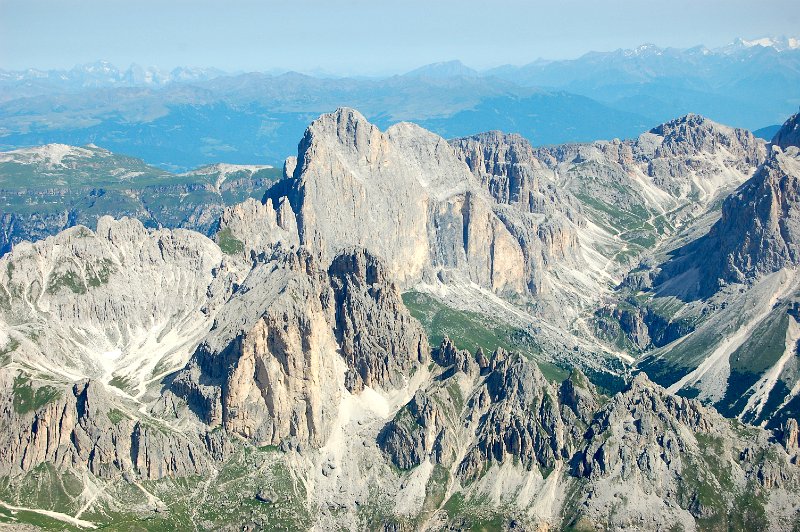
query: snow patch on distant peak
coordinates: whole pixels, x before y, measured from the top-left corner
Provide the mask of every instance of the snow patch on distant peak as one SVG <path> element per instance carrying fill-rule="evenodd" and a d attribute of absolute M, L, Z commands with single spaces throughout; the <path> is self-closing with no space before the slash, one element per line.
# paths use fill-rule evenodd
<path fill-rule="evenodd" d="M 646 43 L 641 45 L 640 45 L 635 48 L 624 51 L 624 55 L 628 57 L 634 56 L 649 55 L 663 55 L 663 50 L 656 45 L 651 43 Z"/>
<path fill-rule="evenodd" d="M 733 43 L 722 49 L 732 51 L 757 47 L 768 48 L 773 48 L 778 51 L 783 51 L 800 49 L 800 38 L 792 37 L 779 36 L 781 37 L 765 37 L 749 40 L 741 38 L 737 38 Z"/>

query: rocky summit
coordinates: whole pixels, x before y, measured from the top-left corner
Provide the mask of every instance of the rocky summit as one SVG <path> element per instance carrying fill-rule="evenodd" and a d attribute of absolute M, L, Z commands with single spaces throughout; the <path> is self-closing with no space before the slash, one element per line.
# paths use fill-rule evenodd
<path fill-rule="evenodd" d="M 13 528 L 145 530 L 770 530 L 797 530 L 800 522 L 800 308 L 797 117 L 792 117 L 768 144 L 749 133 L 693 114 L 677 118 L 630 139 L 536 147 L 519 135 L 495 131 L 448 140 L 408 122 L 382 130 L 354 109 L 342 108 L 314 119 L 275 180 L 263 168 L 216 165 L 176 176 L 147 166 L 144 183 L 113 185 L 136 160 L 120 159 L 97 147 L 45 146 L 0 154 L 1 184 L 25 172 L 70 186 L 106 175 L 98 185 L 132 201 L 131 212 L 111 206 L 72 217 L 70 208 L 5 216 L 0 271 L 0 520 Z M 162 224 L 147 195 L 163 183 L 176 195 L 181 219 Z M 202 183 L 203 194 L 194 197 L 188 179 Z"/>

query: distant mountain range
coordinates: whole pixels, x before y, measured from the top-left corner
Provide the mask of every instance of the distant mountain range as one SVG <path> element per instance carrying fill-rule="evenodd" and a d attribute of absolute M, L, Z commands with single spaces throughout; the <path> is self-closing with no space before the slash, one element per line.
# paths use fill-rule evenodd
<path fill-rule="evenodd" d="M 688 49 L 660 48 L 651 44 L 608 52 L 592 52 L 574 60 L 538 61 L 522 66 L 503 66 L 480 72 L 455 61 L 428 65 L 403 75 L 380 78 L 323 78 L 294 73 L 226 73 L 215 69 L 179 68 L 169 71 L 134 65 L 124 71 L 104 61 L 59 71 L 0 71 L 0 150 L 59 142 L 78 146 L 93 143 L 142 158 L 169 170 L 180 171 L 222 160 L 239 164 L 276 164 L 294 152 L 294 139 L 302 135 L 305 125 L 317 115 L 343 105 L 360 108 L 370 120 L 383 128 L 400 121 L 413 121 L 447 138 L 494 129 L 520 133 L 537 145 L 631 137 L 673 117 L 694 112 L 737 127 L 756 129 L 781 123 L 800 106 L 800 49 L 796 38 L 739 39 L 716 50 L 700 46 Z"/>
<path fill-rule="evenodd" d="M 267 166 L 216 164 L 203 167 L 181 174 L 175 174 L 149 165 L 139 159 L 114 153 L 91 144 L 81 147 L 51 144 L 0 153 L 0 256 L 22 240 L 38 240 L 79 223 L 94 227 L 101 216 L 107 214 L 136 217 L 147 227 L 176 227 L 189 228 L 206 233 L 213 231 L 218 218 L 225 206 L 240 202 L 249 197 L 260 198 L 276 178 L 280 177 L 280 170 Z"/>

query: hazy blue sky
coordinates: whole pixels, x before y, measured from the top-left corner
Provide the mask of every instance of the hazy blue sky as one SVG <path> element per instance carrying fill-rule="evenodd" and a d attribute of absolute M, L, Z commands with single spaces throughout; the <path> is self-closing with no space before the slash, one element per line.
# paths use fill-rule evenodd
<path fill-rule="evenodd" d="M 319 69 L 340 73 L 382 73 L 407 70 L 426 63 L 458 58 L 477 69 L 507 63 L 522 64 L 538 58 L 573 58 L 591 50 L 610 50 L 651 42 L 661 46 L 724 45 L 737 36 L 750 37 L 800 33 L 800 0 L 552 0 L 548 2 L 512 0 L 372 0 L 216 1 L 205 0 L 0 0 L 0 68 L 63 68 L 104 58 L 124 68 L 132 62 L 169 68 L 180 65 L 219 67 L 228 70 L 261 70 L 280 68 L 308 71 Z"/>

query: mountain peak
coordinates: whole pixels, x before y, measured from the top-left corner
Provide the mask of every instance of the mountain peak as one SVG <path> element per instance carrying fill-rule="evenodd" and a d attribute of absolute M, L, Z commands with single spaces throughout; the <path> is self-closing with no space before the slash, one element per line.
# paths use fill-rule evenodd
<path fill-rule="evenodd" d="M 800 49 L 800 39 L 795 37 L 777 36 L 768 36 L 750 40 L 742 38 L 737 38 L 730 44 L 721 48 L 720 51 L 728 53 L 743 50 L 757 48 L 770 48 L 776 51 L 781 52 L 792 50 Z"/>
<path fill-rule="evenodd" d="M 465 65 L 459 60 L 434 63 L 420 67 L 405 74 L 405 77 L 410 77 L 434 79 L 473 77 L 477 77 L 479 75 L 477 71 Z"/>
<path fill-rule="evenodd" d="M 331 138 L 342 144 L 351 145 L 358 150 L 367 146 L 370 137 L 380 133 L 377 128 L 372 124 L 358 111 L 349 107 L 339 107 L 334 112 L 321 115 L 309 125 L 305 138 L 310 141 L 309 135 L 316 138 Z"/>
<path fill-rule="evenodd" d="M 731 135 L 738 131 L 743 131 L 716 122 L 702 115 L 691 113 L 682 116 L 659 125 L 649 131 L 651 133 L 665 137 L 669 137 L 677 135 L 682 139 L 689 132 L 702 132 L 726 135 Z"/>
<path fill-rule="evenodd" d="M 790 146 L 796 146 L 800 147 L 800 113 L 797 113 L 789 118 L 778 131 L 772 139 L 771 144 L 785 149 Z"/>
<path fill-rule="evenodd" d="M 647 56 L 662 55 L 663 49 L 652 43 L 644 43 L 632 49 L 624 50 L 623 53 L 624 55 L 629 57 L 634 56 Z"/>

